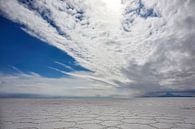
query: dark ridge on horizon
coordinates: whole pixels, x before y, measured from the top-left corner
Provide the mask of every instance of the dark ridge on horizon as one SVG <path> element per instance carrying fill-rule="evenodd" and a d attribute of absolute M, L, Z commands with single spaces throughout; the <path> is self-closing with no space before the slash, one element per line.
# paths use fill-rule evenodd
<path fill-rule="evenodd" d="M 143 97 L 195 97 L 195 90 L 187 90 L 185 91 L 160 91 L 147 93 L 142 96 Z"/>
<path fill-rule="evenodd" d="M 52 98 L 50 99 L 71 98 L 69 99 L 74 98 L 72 99 L 81 98 L 117 98 L 115 99 L 119 98 L 123 99 L 122 98 L 126 99 L 131 98 L 139 98 L 156 97 L 195 97 L 195 90 L 191 90 L 193 91 L 163 91 L 153 92 L 147 93 L 141 96 L 130 97 L 124 96 L 115 96 L 117 95 L 109 96 L 64 96 L 50 95 L 34 94 L 20 93 L 22 94 L 18 93 L 0 93 L 0 98 L 47 98 L 49 99 Z"/>

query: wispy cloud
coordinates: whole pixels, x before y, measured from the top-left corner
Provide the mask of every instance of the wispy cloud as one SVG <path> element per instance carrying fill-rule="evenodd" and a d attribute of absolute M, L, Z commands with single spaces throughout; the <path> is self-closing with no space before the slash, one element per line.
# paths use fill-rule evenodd
<path fill-rule="evenodd" d="M 55 63 L 68 69 L 72 71 L 73 71 L 75 70 L 71 67 L 60 62 L 56 61 L 55 62 Z"/>
<path fill-rule="evenodd" d="M 23 74 L 13 75 L 9 75 L 1 74 L 0 77 L 0 93 L 19 94 L 38 94 L 43 95 L 64 96 L 107 96 L 120 95 L 117 90 L 117 89 L 102 82 L 97 82 L 93 80 L 86 78 L 70 77 L 72 78 L 51 78 L 43 77 L 34 73 L 29 74 L 31 75 Z M 124 95 L 124 94 L 120 94 L 122 95 Z M 130 93 L 125 93 L 128 94 Z"/>
<path fill-rule="evenodd" d="M 167 0 L 162 1 L 156 0 L 127 0 L 118 6 L 117 10 L 113 12 L 112 8 L 108 8 L 109 4 L 103 0 L 65 0 L 67 1 L 55 0 L 39 1 L 35 0 L 31 1 L 23 0 L 7 0 L 5 1 L 0 1 L 0 8 L 1 14 L 13 21 L 24 25 L 24 30 L 31 35 L 36 37 L 66 52 L 75 59 L 82 66 L 93 72 L 86 73 L 67 73 L 72 76 L 84 78 L 88 78 L 105 82 L 113 87 L 119 87 L 118 90 L 123 88 L 128 89 L 128 93 L 135 91 L 145 92 L 154 91 L 158 91 L 170 89 L 194 89 L 195 87 L 195 40 L 194 36 L 195 34 L 195 4 L 194 0 L 174 0 L 170 2 Z M 55 63 L 64 66 L 59 61 Z"/>

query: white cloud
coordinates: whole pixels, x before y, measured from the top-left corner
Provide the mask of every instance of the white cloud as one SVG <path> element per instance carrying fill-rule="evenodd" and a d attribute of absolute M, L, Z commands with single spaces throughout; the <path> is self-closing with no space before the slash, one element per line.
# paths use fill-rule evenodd
<path fill-rule="evenodd" d="M 115 88 L 106 84 L 103 82 L 91 80 L 92 79 L 74 77 L 68 78 L 51 78 L 43 77 L 34 73 L 33 73 L 29 75 L 24 74 L 10 75 L 0 74 L 0 93 L 19 94 L 19 93 L 26 94 L 48 95 L 61 96 L 101 96 L 105 97 L 110 96 L 130 96 L 130 92 L 123 91 L 117 92 L 119 91 Z M 132 92 L 132 94 L 136 94 L 134 93 Z"/>
<path fill-rule="evenodd" d="M 24 30 L 33 36 L 35 36 L 44 41 L 63 50 L 76 59 L 79 64 L 94 72 L 92 73 L 68 73 L 71 75 L 104 81 L 114 87 L 127 88 L 131 91 L 136 90 L 143 92 L 147 92 L 157 90 L 173 89 L 177 90 L 194 89 L 195 69 L 195 37 L 194 39 L 195 31 L 195 2 L 192 0 L 175 0 L 171 1 L 165 0 L 141 0 L 128 0 L 119 6 L 113 3 L 108 9 L 109 2 L 102 0 L 67 0 L 63 1 L 59 0 L 35 1 L 31 3 L 23 3 L 19 0 L 20 2 L 13 0 L 7 0 L 5 1 L 0 1 L 0 9 L 3 15 L 8 18 L 25 26 Z M 118 6 L 117 11 L 113 11 L 113 6 Z"/>

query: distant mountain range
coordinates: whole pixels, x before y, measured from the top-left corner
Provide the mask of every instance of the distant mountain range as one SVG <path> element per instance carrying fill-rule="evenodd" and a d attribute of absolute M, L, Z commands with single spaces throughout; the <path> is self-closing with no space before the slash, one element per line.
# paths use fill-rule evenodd
<path fill-rule="evenodd" d="M 123 98 L 123 97 L 122 96 L 116 97 L 118 96 L 93 96 L 87 97 L 81 96 L 83 97 L 75 96 L 56 96 L 48 95 L 32 94 L 24 94 L 16 93 L 18 94 L 12 93 L 13 94 L 9 93 L 0 93 L 0 98 Z M 195 90 L 190 90 L 188 91 L 163 91 L 153 92 L 147 93 L 141 96 L 136 96 L 139 97 L 195 97 Z M 129 97 L 125 97 L 124 98 L 128 98 Z"/>
<path fill-rule="evenodd" d="M 191 90 L 187 91 L 165 91 L 151 92 L 144 95 L 142 96 L 145 97 L 195 97 L 195 90 Z"/>

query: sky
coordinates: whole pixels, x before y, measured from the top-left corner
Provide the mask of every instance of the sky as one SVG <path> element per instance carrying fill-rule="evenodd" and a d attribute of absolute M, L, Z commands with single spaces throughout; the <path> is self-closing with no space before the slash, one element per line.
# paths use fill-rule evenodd
<path fill-rule="evenodd" d="M 195 95 L 195 4 L 195 0 L 174 0 L 170 2 L 169 0 L 72 0 L 0 0 L 0 94 L 30 94 L 60 96 L 86 96 L 91 97 L 95 96 L 108 97 L 127 97 L 142 96 L 152 94 L 162 95 L 162 93 L 186 94 Z"/>

